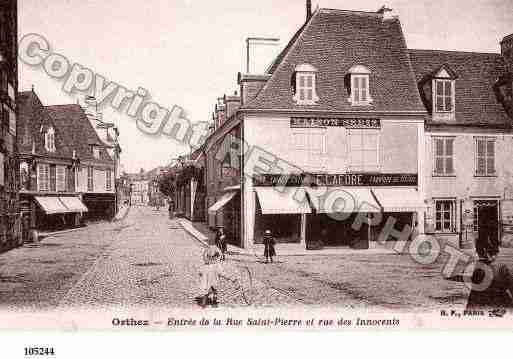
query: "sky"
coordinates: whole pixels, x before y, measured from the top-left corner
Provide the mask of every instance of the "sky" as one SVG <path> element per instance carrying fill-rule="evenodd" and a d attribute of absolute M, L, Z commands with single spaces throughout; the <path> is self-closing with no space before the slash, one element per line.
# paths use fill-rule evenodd
<path fill-rule="evenodd" d="M 116 0 L 19 0 L 19 37 L 32 33 L 42 34 L 49 42 L 53 51 L 62 54 L 73 63 L 78 63 L 133 91 L 140 87 L 147 89 L 152 101 L 168 108 L 177 105 L 185 109 L 193 122 L 209 121 L 217 98 L 237 91 L 237 72 L 246 70 L 245 39 L 250 36 L 276 37 L 281 39 L 279 46 L 268 48 L 254 55 L 260 67 L 272 61 L 272 56 L 284 46 L 305 20 L 305 0 L 265 0 L 253 1 L 231 0 L 204 1 L 194 0 L 152 0 L 138 1 Z M 505 35 L 513 33 L 513 0 L 464 0 L 454 1 L 396 0 L 386 2 L 399 16 L 409 48 L 493 52 L 500 52 L 499 42 Z M 105 106 L 103 110 L 104 120 L 115 123 L 120 130 L 121 160 L 125 172 L 134 172 L 168 164 L 172 159 L 188 152 L 189 148 L 165 136 L 151 136 L 139 131 L 133 118 Z M 62 90 L 62 82 L 49 77 L 41 67 L 33 68 L 20 62 L 19 91 L 33 88 L 45 105 L 74 103 L 83 98 L 84 94 L 69 95 Z M 384 0 L 312 0 L 314 7 L 354 10 L 375 11 L 383 5 Z"/>

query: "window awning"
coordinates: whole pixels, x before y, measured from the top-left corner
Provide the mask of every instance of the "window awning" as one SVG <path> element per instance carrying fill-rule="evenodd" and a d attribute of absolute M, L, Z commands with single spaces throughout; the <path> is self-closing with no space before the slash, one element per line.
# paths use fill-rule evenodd
<path fill-rule="evenodd" d="M 377 188 L 372 190 L 374 193 L 384 212 L 415 212 L 426 207 L 425 203 L 417 190 L 413 188 Z"/>
<path fill-rule="evenodd" d="M 311 209 L 304 193 L 296 193 L 298 188 L 292 188 L 288 189 L 284 192 L 279 192 L 276 188 L 270 187 L 255 187 L 262 213 L 263 214 L 296 214 L 311 213 Z"/>
<path fill-rule="evenodd" d="M 83 212 L 88 212 L 88 209 L 78 197 L 71 196 L 69 197 L 59 197 L 59 198 L 64 205 L 69 209 L 69 211 L 74 213 L 78 212 L 82 213 Z"/>
<path fill-rule="evenodd" d="M 43 210 L 46 214 L 47 214 L 70 213 L 71 211 L 66 207 L 64 205 L 59 199 L 58 197 L 35 197 L 35 199 L 39 205 Z"/>
<path fill-rule="evenodd" d="M 232 191 L 224 194 L 223 195 L 215 204 L 211 206 L 208 210 L 209 213 L 214 213 L 218 211 L 224 206 L 235 196 L 237 192 L 236 191 Z"/>
<path fill-rule="evenodd" d="M 376 212 L 380 212 L 381 208 L 376 201 L 369 188 L 341 187 L 318 187 L 314 188 L 305 188 L 309 196 L 313 206 L 318 213 L 329 213 Z"/>

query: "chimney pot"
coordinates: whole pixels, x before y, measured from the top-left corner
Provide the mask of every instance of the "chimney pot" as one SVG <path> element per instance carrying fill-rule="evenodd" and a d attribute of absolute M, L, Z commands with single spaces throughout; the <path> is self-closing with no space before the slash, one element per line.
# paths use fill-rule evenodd
<path fill-rule="evenodd" d="M 306 21 L 307 21 L 311 18 L 312 14 L 312 4 L 311 0 L 307 0 L 306 3 Z"/>

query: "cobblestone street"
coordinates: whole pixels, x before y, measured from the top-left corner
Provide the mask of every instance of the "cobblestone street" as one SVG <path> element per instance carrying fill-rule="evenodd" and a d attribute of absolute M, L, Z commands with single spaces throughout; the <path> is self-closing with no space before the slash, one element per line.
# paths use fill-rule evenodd
<path fill-rule="evenodd" d="M 125 307 L 137 306 L 194 307 L 197 293 L 197 275 L 203 249 L 202 244 L 182 229 L 177 221 L 168 219 L 166 210 L 157 211 L 147 207 L 133 207 L 127 217 L 120 222 L 91 224 L 86 228 L 48 238 L 39 243 L 26 246 L 0 255 L 0 300 L 3 307 L 50 308 L 118 306 Z M 221 306 L 268 305 L 313 305 L 355 308 L 422 310 L 444 307 L 458 308 L 465 305 L 468 293 L 463 283 L 442 279 L 441 270 L 444 260 L 429 266 L 419 266 L 406 255 L 384 254 L 371 254 L 356 251 L 337 255 L 278 256 L 275 263 L 266 265 L 260 255 L 230 254 L 225 264 L 228 279 L 223 279 L 220 291 Z M 511 250 L 504 250 L 501 261 L 512 264 Z M 245 290 L 240 289 L 240 282 Z"/>

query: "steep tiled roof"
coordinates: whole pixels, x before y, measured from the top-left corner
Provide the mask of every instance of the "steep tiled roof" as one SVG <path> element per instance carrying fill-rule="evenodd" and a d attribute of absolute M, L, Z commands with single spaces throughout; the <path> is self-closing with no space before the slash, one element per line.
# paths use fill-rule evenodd
<path fill-rule="evenodd" d="M 47 112 L 64 134 L 65 139 L 76 152 L 78 157 L 82 160 L 98 162 L 106 164 L 113 164 L 113 160 L 107 152 L 95 129 L 94 129 L 81 106 L 77 104 L 62 105 L 45 106 Z M 93 158 L 90 145 L 97 145 L 101 147 L 100 154 L 100 159 Z"/>
<path fill-rule="evenodd" d="M 21 153 L 32 153 L 33 143 L 35 143 L 35 150 L 36 154 L 49 157 L 72 158 L 72 152 L 65 138 L 65 134 L 62 130 L 48 114 L 37 95 L 32 91 L 27 91 L 19 93 L 17 100 L 19 114 L 17 128 L 17 136 L 18 148 Z M 44 138 L 44 133 L 51 125 L 54 129 L 55 133 L 55 142 L 56 152 L 48 152 L 45 147 Z"/>
<path fill-rule="evenodd" d="M 449 66 L 457 76 L 455 83 L 455 125 L 504 125 L 509 121 L 503 106 L 498 102 L 493 90 L 493 85 L 504 70 L 504 64 L 500 54 L 428 50 L 409 50 L 411 62 L 419 83 L 428 75 L 443 65 Z M 428 108 L 431 100 L 431 94 L 423 94 L 428 102 Z"/>
<path fill-rule="evenodd" d="M 384 20 L 380 14 L 362 12 L 326 9 L 319 9 L 294 37 L 269 70 L 272 75 L 263 88 L 255 98 L 243 107 L 248 108 L 271 109 L 306 109 L 330 111 L 413 111 L 425 112 L 410 64 L 406 45 L 399 19 Z M 299 106 L 293 100 L 292 78 L 296 65 L 309 63 L 317 69 L 317 94 L 320 98 L 317 105 L 310 106 Z M 354 107 L 348 102 L 349 94 L 345 84 L 346 75 L 351 67 L 358 64 L 363 65 L 370 69 L 370 88 L 373 105 L 360 108 Z"/>

